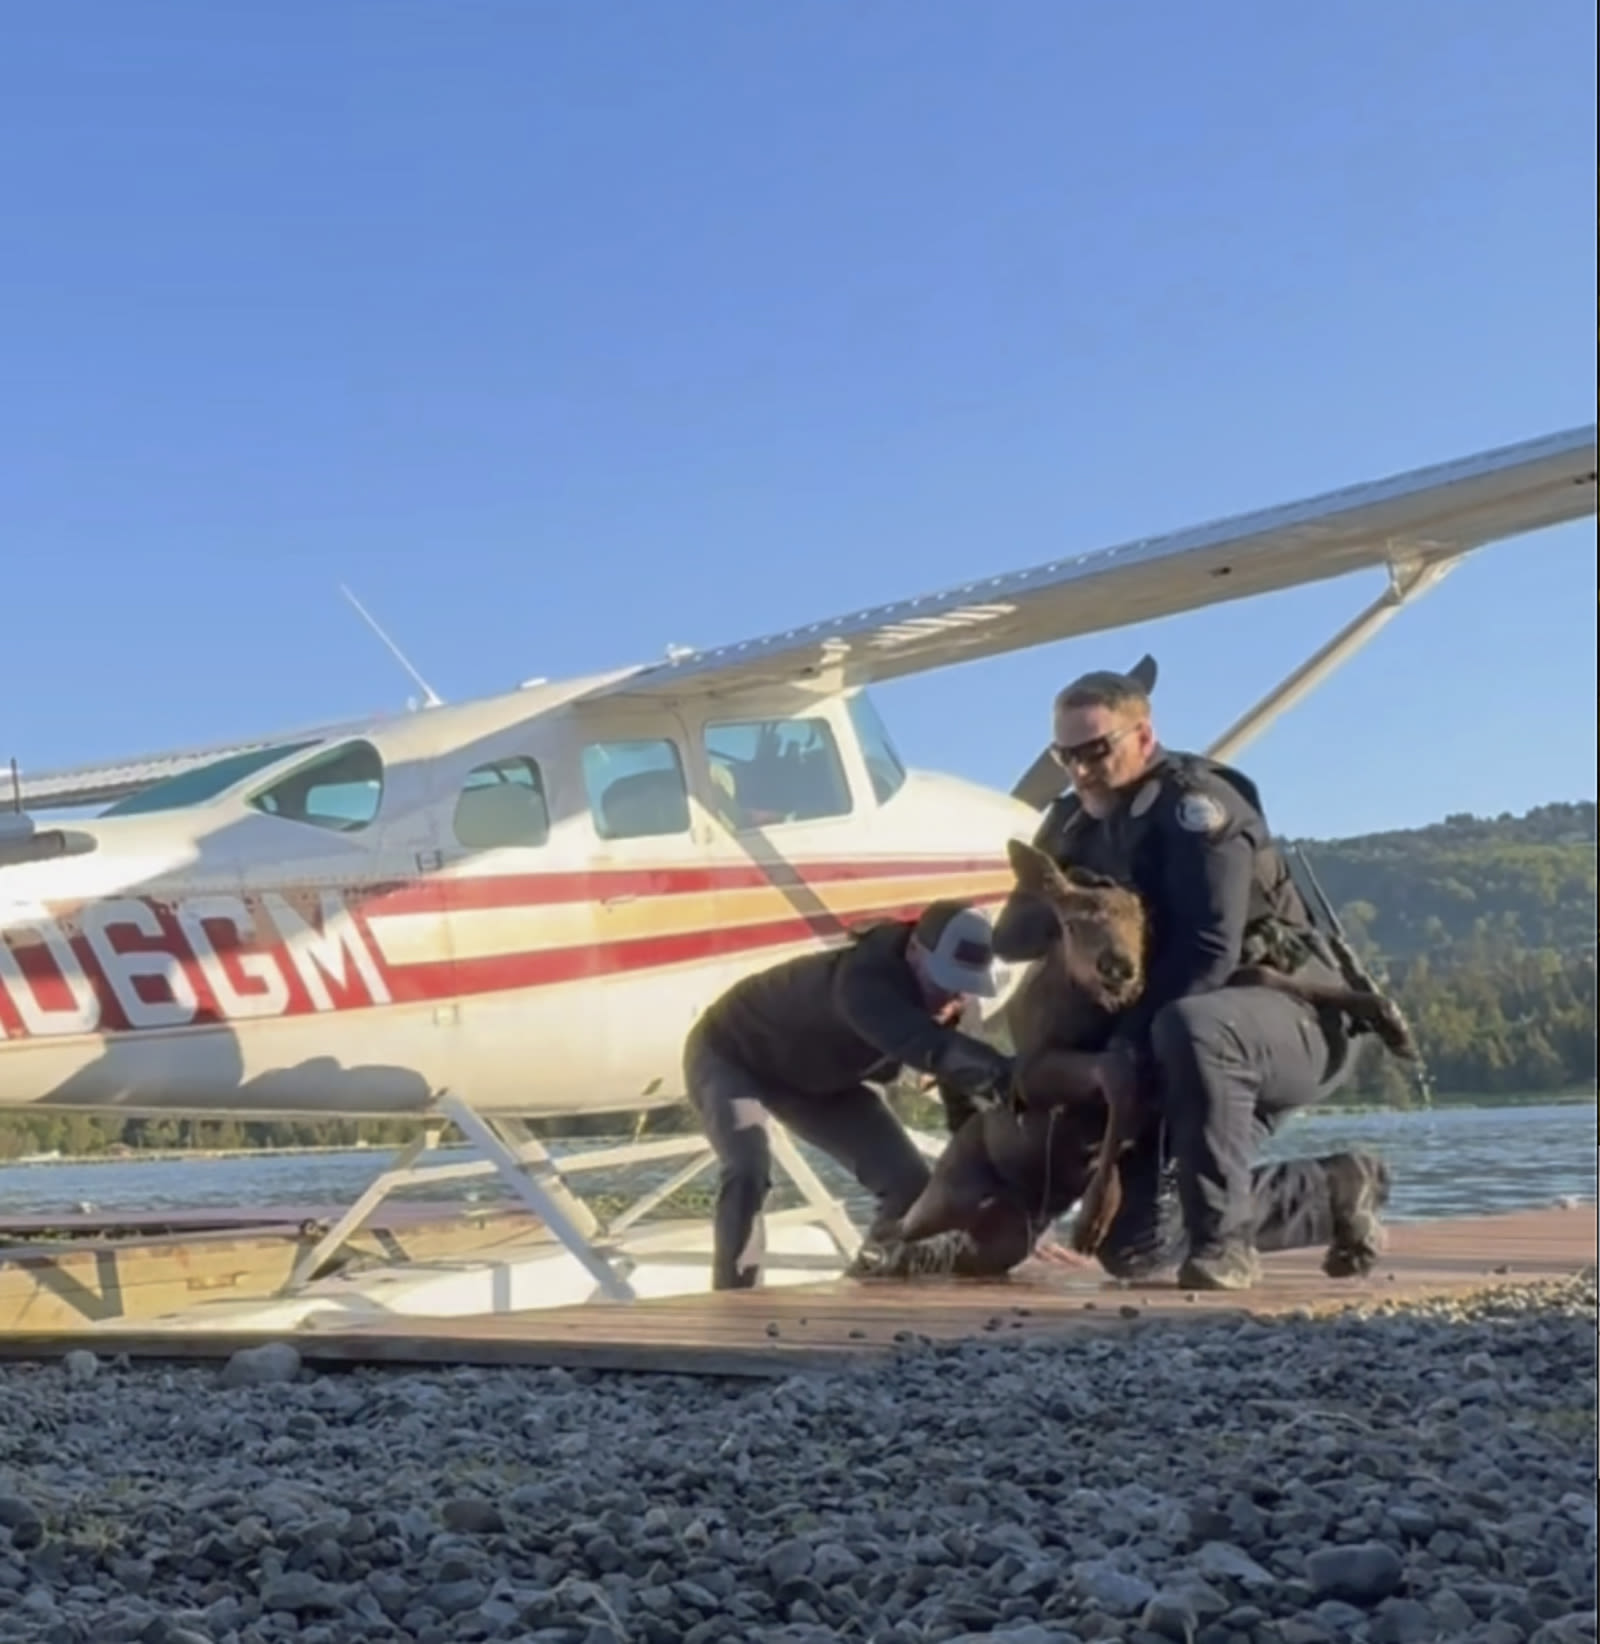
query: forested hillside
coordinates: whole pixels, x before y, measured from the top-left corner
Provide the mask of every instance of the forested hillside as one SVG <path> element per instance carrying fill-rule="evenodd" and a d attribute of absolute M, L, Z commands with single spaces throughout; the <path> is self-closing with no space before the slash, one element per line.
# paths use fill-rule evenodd
<path fill-rule="evenodd" d="M 1452 817 L 1429 827 L 1339 840 L 1298 842 L 1357 950 L 1400 1000 L 1424 1048 L 1437 1099 L 1554 1092 L 1595 1085 L 1596 805 L 1550 804 L 1518 817 Z M 164 1146 L 300 1145 L 354 1141 L 356 1125 L 188 1124 L 44 1116 L 0 1121 L 0 1158 L 38 1150 L 96 1151 L 109 1145 Z M 1409 1103 L 1419 1099 L 1418 1089 L 1399 1064 L 1368 1042 L 1349 1100 Z M 400 1134 L 394 1127 L 370 1126 L 358 1132 L 378 1141 Z"/>
<path fill-rule="evenodd" d="M 1337 908 L 1352 946 L 1389 985 L 1416 1028 L 1436 1090 L 1444 1096 L 1528 1093 L 1595 1084 L 1596 805 L 1585 802 L 1542 806 L 1522 816 L 1488 819 L 1457 815 L 1429 827 L 1330 841 L 1298 841 L 1331 903 Z M 1353 1099 L 1415 1100 L 1417 1095 L 1397 1063 L 1368 1046 Z"/>

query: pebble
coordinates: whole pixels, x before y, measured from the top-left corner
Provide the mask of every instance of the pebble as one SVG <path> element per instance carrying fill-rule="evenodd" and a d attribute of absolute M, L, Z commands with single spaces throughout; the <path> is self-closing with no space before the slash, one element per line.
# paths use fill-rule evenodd
<path fill-rule="evenodd" d="M 243 1351 L 222 1366 L 150 1367 L 115 1357 L 0 1366 L 0 1644 L 454 1644 L 822 1644 L 844 1638 L 868 1644 L 1433 1644 L 1596 1644 L 1596 1298 L 1593 1274 L 1564 1285 L 1522 1287 L 1479 1299 L 1360 1307 L 1322 1320 L 1145 1322 L 1136 1335 L 1069 1342 L 987 1336 L 955 1347 L 912 1343 L 898 1360 L 766 1383 L 511 1369 L 414 1372 L 365 1367 L 318 1374 L 286 1342 Z"/>

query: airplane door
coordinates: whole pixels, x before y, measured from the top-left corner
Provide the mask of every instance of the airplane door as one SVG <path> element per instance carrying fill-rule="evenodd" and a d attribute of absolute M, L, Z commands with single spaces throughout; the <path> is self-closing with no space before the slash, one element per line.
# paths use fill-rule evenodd
<path fill-rule="evenodd" d="M 714 988 L 717 944 L 715 896 L 707 867 L 708 821 L 695 795 L 691 744 L 682 717 L 663 709 L 599 705 L 579 717 L 575 730 L 577 759 L 589 834 L 588 884 L 593 923 L 592 1002 L 599 1012 L 592 1064 L 597 1084 L 589 1103 L 625 1109 L 675 1099 L 682 1094 L 681 1055 L 684 1036 Z"/>
<path fill-rule="evenodd" d="M 240 1101 L 261 1111 L 322 1111 L 380 1117 L 423 1111 L 436 1092 L 453 1084 L 451 1021 L 435 1005 L 451 967 L 446 932 L 417 913 L 427 900 L 418 887 L 436 855 L 429 772 L 420 762 L 386 760 L 373 742 L 354 737 L 294 766 L 249 795 L 245 817 L 234 829 L 256 936 L 276 957 L 236 962 L 236 1012 L 252 1018 L 241 1042 Z"/>
<path fill-rule="evenodd" d="M 884 888 L 864 851 L 863 821 L 870 813 L 852 762 L 854 742 L 850 725 L 836 702 L 797 703 L 787 694 L 765 701 L 752 695 L 742 698 L 736 711 L 708 704 L 694 732 L 714 834 L 709 854 L 718 869 L 717 915 L 722 931 L 721 986 L 728 986 L 739 976 L 838 940 L 850 925 L 871 916 L 897 887 Z"/>
<path fill-rule="evenodd" d="M 480 1109 L 533 1118 L 571 1110 L 587 1101 L 593 1074 L 588 1047 L 601 1028 L 588 974 L 593 929 L 584 888 L 589 854 L 577 819 L 566 821 L 582 804 L 572 760 L 560 734 L 535 718 L 486 738 L 452 760 L 452 773 L 438 812 L 439 853 L 436 904 L 448 929 L 454 1010 L 459 1021 L 458 1090 Z"/>

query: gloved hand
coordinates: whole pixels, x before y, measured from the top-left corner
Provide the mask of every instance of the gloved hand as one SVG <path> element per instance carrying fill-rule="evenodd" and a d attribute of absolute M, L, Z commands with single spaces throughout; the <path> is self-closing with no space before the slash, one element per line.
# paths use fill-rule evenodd
<path fill-rule="evenodd" d="M 995 1105 L 1008 1099 L 1013 1077 L 1014 1061 L 984 1041 L 960 1033 L 952 1034 L 941 1054 L 936 1076 L 941 1084 L 948 1085 L 982 1105 Z"/>

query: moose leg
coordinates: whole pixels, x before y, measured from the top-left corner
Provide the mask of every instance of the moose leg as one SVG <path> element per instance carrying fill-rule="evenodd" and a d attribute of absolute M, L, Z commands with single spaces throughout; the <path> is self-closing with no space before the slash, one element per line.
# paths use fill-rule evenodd
<path fill-rule="evenodd" d="M 934 1167 L 930 1181 L 903 1216 L 878 1228 L 849 1271 L 854 1278 L 905 1279 L 915 1275 L 995 1279 L 1026 1258 L 1032 1246 L 1028 1216 L 995 1168 L 984 1139 L 989 1113 L 976 1113 L 961 1126 Z"/>
<path fill-rule="evenodd" d="M 914 1241 L 957 1229 L 971 1229 L 986 1201 L 1001 1193 L 1004 1185 L 993 1167 L 985 1141 L 983 1113 L 975 1113 L 964 1122 L 934 1166 L 930 1182 L 902 1216 L 892 1233 L 903 1240 Z"/>
<path fill-rule="evenodd" d="M 1120 1205 L 1094 1254 L 1109 1276 L 1130 1283 L 1145 1283 L 1182 1262 L 1188 1248 L 1176 1188 L 1176 1175 L 1166 1158 L 1160 1125 L 1148 1123 L 1119 1162 Z"/>

